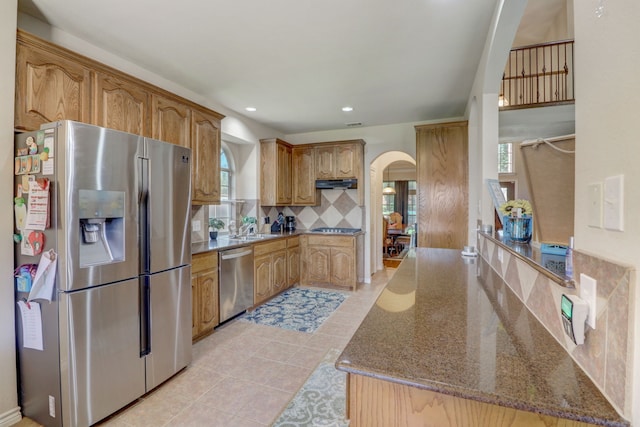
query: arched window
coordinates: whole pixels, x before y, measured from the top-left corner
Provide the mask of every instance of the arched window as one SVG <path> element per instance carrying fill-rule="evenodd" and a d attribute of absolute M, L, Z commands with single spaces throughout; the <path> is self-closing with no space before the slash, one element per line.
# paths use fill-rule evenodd
<path fill-rule="evenodd" d="M 233 183 L 234 183 L 233 174 L 233 158 L 230 152 L 224 147 L 220 150 L 220 197 L 221 203 L 218 205 L 209 205 L 209 216 L 217 218 L 223 221 L 225 226 L 221 231 L 223 232 L 228 231 L 229 222 L 234 218 L 234 214 L 235 206 L 232 202 L 234 194 Z"/>
<path fill-rule="evenodd" d="M 231 193 L 231 175 L 232 173 L 229 164 L 228 158 L 224 148 L 221 149 L 220 162 L 220 174 L 221 172 L 220 181 L 221 200 L 229 200 Z"/>

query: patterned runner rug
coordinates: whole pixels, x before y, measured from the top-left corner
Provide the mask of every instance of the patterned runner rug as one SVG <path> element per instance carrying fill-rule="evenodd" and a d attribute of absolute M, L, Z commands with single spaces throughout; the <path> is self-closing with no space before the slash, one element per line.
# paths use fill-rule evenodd
<path fill-rule="evenodd" d="M 318 328 L 340 305 L 348 296 L 341 292 L 301 288 L 291 288 L 256 309 L 252 312 L 248 312 L 241 316 L 240 320 L 292 330 L 309 333 L 315 332 Z"/>
<path fill-rule="evenodd" d="M 274 427 L 346 427 L 350 424 L 346 418 L 346 373 L 339 371 L 334 367 L 335 361 L 340 354 L 339 350 L 331 349 L 326 355 L 312 374 L 272 425 Z"/>

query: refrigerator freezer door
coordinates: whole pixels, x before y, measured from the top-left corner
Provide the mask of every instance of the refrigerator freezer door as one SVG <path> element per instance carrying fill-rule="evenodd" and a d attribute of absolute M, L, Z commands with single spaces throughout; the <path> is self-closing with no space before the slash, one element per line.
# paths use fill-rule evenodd
<path fill-rule="evenodd" d="M 153 273 L 184 265 L 191 264 L 191 232 L 190 228 L 191 212 L 191 189 L 190 158 L 191 150 L 174 144 L 146 139 L 146 156 L 149 160 L 149 207 L 148 218 L 150 263 L 149 272 Z"/>
<path fill-rule="evenodd" d="M 140 262 L 138 246 L 138 158 L 142 152 L 144 138 L 135 135 L 70 121 L 57 122 L 55 158 L 56 164 L 56 187 L 60 210 L 56 223 L 59 236 L 58 245 L 60 280 L 58 286 L 60 290 L 71 291 L 97 285 L 119 281 L 138 276 Z M 110 246 L 108 251 L 94 251 L 93 246 L 104 246 L 105 242 Z"/>
<path fill-rule="evenodd" d="M 150 275 L 150 309 L 151 327 L 150 352 L 146 357 L 147 385 L 147 391 L 155 388 L 191 362 L 191 326 L 191 266 L 187 266 Z"/>
<path fill-rule="evenodd" d="M 140 357 L 140 325 L 139 282 L 137 278 L 132 280 L 93 288 L 77 292 L 59 294 L 61 311 L 60 339 L 62 380 L 62 409 L 65 425 L 91 425 L 118 410 L 145 393 L 145 372 L 144 359 Z"/>

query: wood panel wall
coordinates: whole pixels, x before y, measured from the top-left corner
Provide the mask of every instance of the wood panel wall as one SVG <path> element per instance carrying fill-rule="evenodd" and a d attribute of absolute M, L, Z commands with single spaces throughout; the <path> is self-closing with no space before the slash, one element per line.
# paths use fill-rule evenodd
<path fill-rule="evenodd" d="M 468 241 L 468 126 L 466 121 L 416 126 L 416 145 L 417 165 L 418 233 L 417 246 L 424 247 L 461 249 Z"/>

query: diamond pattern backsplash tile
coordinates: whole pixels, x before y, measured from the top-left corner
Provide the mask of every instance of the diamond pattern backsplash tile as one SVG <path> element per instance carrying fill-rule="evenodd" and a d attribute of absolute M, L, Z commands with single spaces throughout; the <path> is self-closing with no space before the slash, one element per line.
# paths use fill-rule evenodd
<path fill-rule="evenodd" d="M 284 216 L 292 215 L 296 217 L 297 228 L 301 230 L 306 230 L 318 227 L 334 227 L 363 228 L 364 207 L 358 206 L 357 199 L 357 190 L 347 190 L 332 189 L 321 191 L 321 198 L 320 205 L 303 207 L 298 206 L 292 207 L 262 207 L 260 210 L 260 216 L 269 216 L 272 223 L 277 218 L 278 212 L 282 212 Z"/>
<path fill-rule="evenodd" d="M 585 344 L 577 347 L 564 332 L 560 312 L 560 298 L 562 293 L 578 294 L 580 283 L 575 290 L 562 287 L 526 262 L 512 255 L 507 263 L 509 268 L 504 268 L 497 255 L 499 246 L 484 236 L 479 236 L 482 257 L 498 276 L 522 299 L 526 306 L 547 329 L 591 378 L 613 404 L 627 413 L 632 401 L 625 392 L 629 355 L 632 350 L 630 337 L 633 333 L 633 316 L 631 312 L 630 284 L 633 280 L 634 271 L 631 267 L 610 262 L 578 251 L 574 251 L 574 270 L 578 279 L 580 273 L 585 273 L 597 280 L 598 303 L 597 324 L 596 330 L 588 329 Z M 487 281 L 493 275 L 484 273 L 482 278 Z"/>

